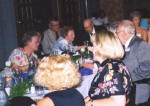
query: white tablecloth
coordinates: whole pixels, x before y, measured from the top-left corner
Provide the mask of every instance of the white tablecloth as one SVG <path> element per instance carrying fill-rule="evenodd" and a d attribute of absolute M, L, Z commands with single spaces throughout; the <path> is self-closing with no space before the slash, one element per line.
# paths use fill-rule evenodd
<path fill-rule="evenodd" d="M 91 86 L 91 83 L 93 79 L 97 72 L 97 68 L 94 68 L 93 70 L 93 74 L 92 75 L 82 76 L 82 81 L 80 85 L 76 88 L 82 95 L 84 98 L 88 96 L 88 93 Z"/>
<path fill-rule="evenodd" d="M 26 94 L 23 96 L 28 96 L 29 97 L 35 101 L 37 101 L 43 98 L 43 96 L 46 96 L 44 95 L 50 92 L 49 90 L 44 90 L 42 95 L 37 95 L 37 93 L 36 92 L 32 94 L 30 93 L 31 94 Z"/>

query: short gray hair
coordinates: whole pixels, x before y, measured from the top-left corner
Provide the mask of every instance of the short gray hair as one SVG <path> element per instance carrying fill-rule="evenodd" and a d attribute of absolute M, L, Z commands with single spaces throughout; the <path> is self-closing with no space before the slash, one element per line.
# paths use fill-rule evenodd
<path fill-rule="evenodd" d="M 120 27 L 125 30 L 128 34 L 135 34 L 135 26 L 133 22 L 129 20 L 123 20 L 119 23 L 119 27 Z"/>

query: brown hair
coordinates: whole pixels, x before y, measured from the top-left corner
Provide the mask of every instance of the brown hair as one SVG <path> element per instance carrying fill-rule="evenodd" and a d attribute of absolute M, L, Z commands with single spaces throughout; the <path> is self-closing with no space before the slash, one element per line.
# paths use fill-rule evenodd
<path fill-rule="evenodd" d="M 64 26 L 61 30 L 61 35 L 64 39 L 65 38 L 70 30 L 75 30 L 70 26 Z"/>

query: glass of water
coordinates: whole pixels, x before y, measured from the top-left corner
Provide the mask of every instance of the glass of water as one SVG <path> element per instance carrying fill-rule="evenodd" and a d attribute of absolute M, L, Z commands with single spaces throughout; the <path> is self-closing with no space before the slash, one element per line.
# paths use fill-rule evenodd
<path fill-rule="evenodd" d="M 36 85 L 35 87 L 35 91 L 38 96 L 43 96 L 44 94 L 44 88 L 42 86 Z"/>

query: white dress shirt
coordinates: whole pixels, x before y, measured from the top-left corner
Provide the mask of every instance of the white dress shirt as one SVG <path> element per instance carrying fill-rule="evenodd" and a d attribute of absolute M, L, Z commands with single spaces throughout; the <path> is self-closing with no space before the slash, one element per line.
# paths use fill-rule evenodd
<path fill-rule="evenodd" d="M 126 41 L 125 46 L 125 52 L 131 51 L 130 50 L 129 45 L 131 41 L 134 36 L 135 35 L 132 36 Z"/>

